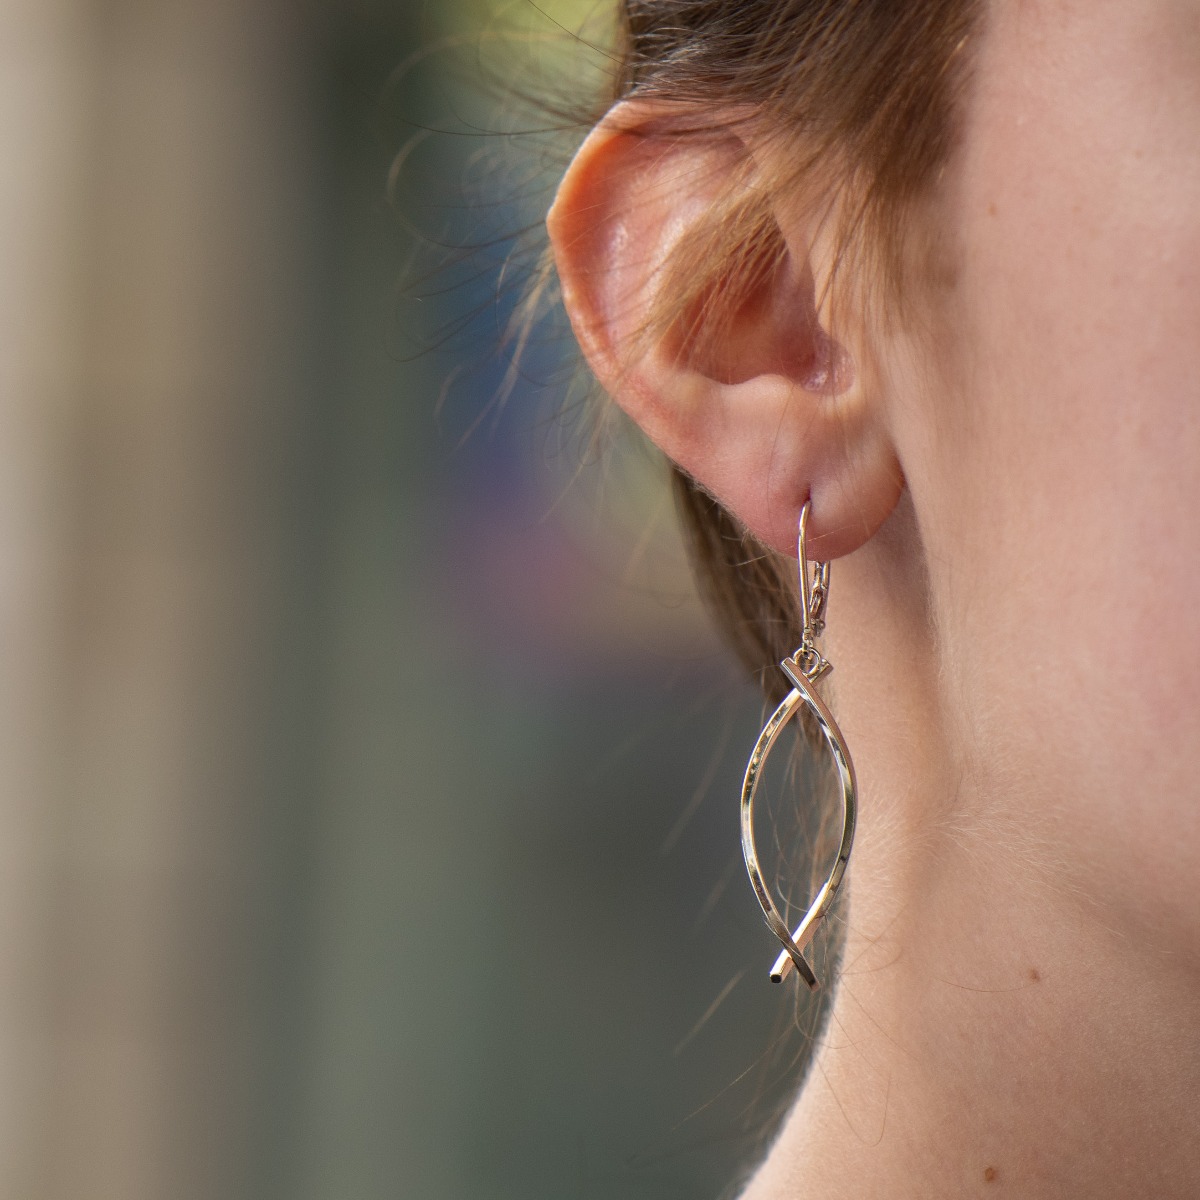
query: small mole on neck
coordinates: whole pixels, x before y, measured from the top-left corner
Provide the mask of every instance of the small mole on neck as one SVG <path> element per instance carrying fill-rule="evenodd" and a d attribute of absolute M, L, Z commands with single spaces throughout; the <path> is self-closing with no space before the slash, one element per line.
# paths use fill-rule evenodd
<path fill-rule="evenodd" d="M 1041 978 L 1040 973 L 1036 967 L 1031 967 L 1028 972 L 1028 977 L 1030 981 L 1035 983 L 1040 982 Z"/>
<path fill-rule="evenodd" d="M 985 1182 L 992 1182 L 996 1180 L 997 1176 L 997 1170 L 993 1167 L 989 1166 L 984 1170 L 983 1177 Z"/>

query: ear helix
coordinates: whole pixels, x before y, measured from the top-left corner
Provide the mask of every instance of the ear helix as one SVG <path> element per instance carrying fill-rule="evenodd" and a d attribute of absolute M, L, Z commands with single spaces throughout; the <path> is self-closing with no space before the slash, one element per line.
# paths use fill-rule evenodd
<path fill-rule="evenodd" d="M 817 691 L 816 684 L 833 669 L 816 644 L 824 629 L 830 579 L 830 563 L 818 561 L 810 577 L 806 539 L 811 501 L 806 501 L 800 513 L 798 528 L 798 563 L 803 630 L 800 648 L 780 665 L 793 687 L 764 726 L 749 759 L 742 788 L 740 805 L 742 846 L 747 870 L 767 923 L 784 948 L 771 970 L 771 980 L 780 983 L 793 967 L 812 991 L 821 986 L 804 952 L 832 906 L 842 882 L 849 859 L 856 826 L 857 788 L 852 760 L 840 728 Z M 753 804 L 766 761 L 787 723 L 805 707 L 813 716 L 833 757 L 842 789 L 843 827 L 838 854 L 830 874 L 797 927 L 790 932 L 763 879 L 754 840 Z"/>

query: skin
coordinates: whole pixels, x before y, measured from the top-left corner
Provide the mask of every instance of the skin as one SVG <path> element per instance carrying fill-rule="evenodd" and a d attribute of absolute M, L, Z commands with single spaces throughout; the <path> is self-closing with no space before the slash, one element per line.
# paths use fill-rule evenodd
<path fill-rule="evenodd" d="M 743 129 L 705 150 L 628 136 L 654 115 L 628 105 L 591 136 L 565 181 L 550 222 L 570 315 L 594 370 L 646 432 L 772 544 L 791 549 L 796 513 L 810 492 L 820 552 L 837 557 L 825 650 L 836 665 L 835 707 L 858 766 L 862 810 L 851 869 L 848 943 L 830 1025 L 794 1111 L 745 1194 L 747 1200 L 931 1197 L 1194 1197 L 1200 1194 L 1200 180 L 1200 4 L 1179 0 L 995 0 L 976 46 L 961 147 L 928 214 L 952 250 L 922 306 L 921 328 L 885 325 L 863 304 L 839 314 L 812 311 L 812 291 L 781 279 L 753 322 L 736 323 L 703 356 L 636 336 L 664 251 L 686 236 L 726 157 L 765 153 Z M 814 319 L 832 321 L 852 368 L 835 390 L 810 391 L 776 345 L 811 338 Z M 827 277 L 829 255 L 820 223 L 799 197 L 780 199 L 777 218 L 800 279 Z"/>

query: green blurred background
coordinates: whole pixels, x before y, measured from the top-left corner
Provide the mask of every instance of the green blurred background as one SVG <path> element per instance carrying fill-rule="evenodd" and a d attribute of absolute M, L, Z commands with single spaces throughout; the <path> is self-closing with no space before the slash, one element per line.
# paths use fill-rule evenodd
<path fill-rule="evenodd" d="M 0 1196 L 30 1198 L 552 1200 L 728 1196 L 795 1078 L 792 1000 L 765 980 L 774 953 L 740 869 L 734 798 L 762 705 L 719 649 L 690 591 L 658 463 L 620 438 L 601 463 L 569 385 L 572 363 L 561 318 L 542 322 L 505 405 L 495 405 L 510 360 L 498 348 L 521 286 L 522 243 L 507 236 L 543 212 L 565 137 L 512 133 L 554 126 L 504 92 L 593 88 L 606 60 L 562 29 L 605 35 L 585 6 L 349 0 L 0 0 L 0 455 L 0 1053 Z"/>

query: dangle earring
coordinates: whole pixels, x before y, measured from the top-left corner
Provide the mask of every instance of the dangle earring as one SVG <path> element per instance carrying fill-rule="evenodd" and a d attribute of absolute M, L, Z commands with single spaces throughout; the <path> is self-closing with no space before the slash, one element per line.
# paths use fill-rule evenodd
<path fill-rule="evenodd" d="M 843 735 L 815 686 L 832 668 L 815 644 L 824 630 L 824 616 L 829 592 L 830 562 L 816 562 L 811 577 L 805 542 L 811 502 L 806 500 L 800 515 L 798 537 L 798 565 L 803 628 L 801 646 L 780 665 L 793 687 L 763 728 L 747 765 L 741 796 L 741 839 L 747 871 L 769 927 L 784 947 L 771 970 L 771 980 L 779 983 L 793 967 L 812 991 L 820 985 L 804 952 L 833 903 L 845 873 L 855 833 L 857 800 L 854 769 Z M 765 762 L 786 724 L 805 707 L 816 721 L 835 762 L 842 791 L 843 829 L 838 854 L 830 874 L 798 926 L 790 933 L 764 882 L 754 843 L 753 804 Z"/>

